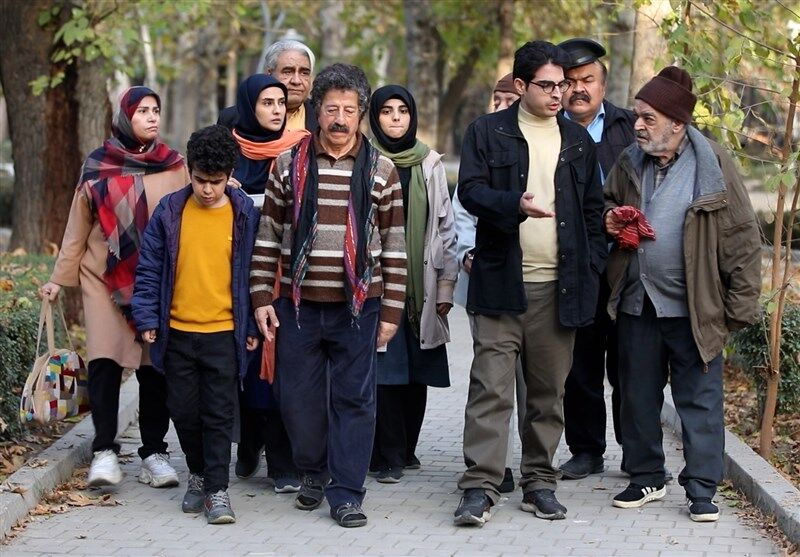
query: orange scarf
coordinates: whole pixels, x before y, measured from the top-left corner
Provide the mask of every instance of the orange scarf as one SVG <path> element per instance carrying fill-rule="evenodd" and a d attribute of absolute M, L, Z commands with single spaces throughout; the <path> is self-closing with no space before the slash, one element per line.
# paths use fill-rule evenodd
<path fill-rule="evenodd" d="M 283 152 L 293 147 L 311 133 L 307 130 L 285 130 L 280 138 L 269 142 L 255 142 L 247 139 L 239 135 L 234 128 L 233 134 L 240 147 L 243 154 L 248 158 L 252 160 L 257 160 L 274 159 Z"/>

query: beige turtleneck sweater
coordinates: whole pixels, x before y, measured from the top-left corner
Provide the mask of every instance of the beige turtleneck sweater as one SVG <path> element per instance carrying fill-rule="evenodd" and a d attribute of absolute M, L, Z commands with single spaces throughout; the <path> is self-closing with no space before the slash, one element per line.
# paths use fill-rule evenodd
<path fill-rule="evenodd" d="M 554 179 L 561 143 L 560 131 L 555 117 L 543 118 L 527 113 L 520 104 L 518 120 L 519 126 L 528 146 L 529 162 L 526 191 L 534 193 L 534 203 L 550 211 L 555 212 L 555 188 Z M 522 261 L 523 281 L 528 282 L 545 282 L 557 280 L 558 250 L 556 227 L 556 218 L 529 218 L 520 225 L 520 241 L 522 252 Z"/>

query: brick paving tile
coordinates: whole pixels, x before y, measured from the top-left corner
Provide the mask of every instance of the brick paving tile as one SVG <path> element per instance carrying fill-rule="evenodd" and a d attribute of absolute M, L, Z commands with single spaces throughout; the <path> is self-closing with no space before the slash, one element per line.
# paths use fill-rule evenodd
<path fill-rule="evenodd" d="M 721 519 L 715 524 L 696 524 L 689 521 L 683 490 L 673 481 L 664 499 L 639 509 L 615 509 L 610 500 L 627 485 L 627 479 L 619 470 L 621 453 L 609 428 L 605 473 L 576 481 L 560 481 L 557 496 L 568 509 L 566 520 L 547 522 L 519 509 L 522 494 L 519 489 L 500 500 L 485 528 L 456 528 L 451 521 L 460 497 L 456 482 L 463 469 L 462 443 L 464 407 L 471 354 L 471 341 L 464 311 L 457 307 L 451 314 L 452 342 L 449 346 L 452 389 L 429 389 L 427 414 L 417 453 L 423 468 L 408 471 L 400 484 L 384 485 L 368 477 L 364 509 L 370 519 L 366 528 L 343 530 L 329 519 L 327 505 L 309 513 L 294 509 L 292 495 L 274 493 L 265 478 L 265 466 L 251 480 L 239 480 L 231 471 L 230 494 L 238 523 L 219 527 L 206 525 L 203 515 L 185 515 L 179 510 L 186 483 L 177 488 L 156 490 L 138 482 L 138 426 L 132 425 L 121 440 L 123 453 L 131 454 L 122 465 L 127 476 L 117 488 L 106 490 L 123 502 L 123 506 L 75 508 L 65 514 L 35 518 L 21 534 L 0 549 L 2 557 L 29 557 L 42 554 L 163 556 L 232 555 L 386 555 L 465 556 L 510 555 L 629 555 L 633 556 L 778 555 L 773 543 L 739 520 L 734 511 L 721 501 Z M 683 464 L 679 441 L 671 432 L 665 431 L 667 466 L 676 476 Z M 184 483 L 187 472 L 173 429 L 168 436 L 173 463 Z M 569 458 L 563 441 L 556 457 L 556 464 Z M 515 447 L 515 476 L 518 480 L 519 440 Z"/>

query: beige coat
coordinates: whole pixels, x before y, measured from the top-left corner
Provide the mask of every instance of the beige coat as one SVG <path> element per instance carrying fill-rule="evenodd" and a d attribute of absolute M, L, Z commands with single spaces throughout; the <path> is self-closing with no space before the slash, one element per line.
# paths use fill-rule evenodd
<path fill-rule="evenodd" d="M 59 254 L 50 281 L 62 286 L 80 286 L 83 300 L 87 345 L 87 362 L 104 357 L 113 360 L 125 368 L 137 368 L 150 363 L 148 350 L 143 350 L 143 345 L 135 341 L 133 332 L 112 300 L 103 279 L 108 251 L 108 246 L 95 215 L 91 211 L 88 197 L 84 188 L 76 190 Z M 184 165 L 173 170 L 145 176 L 143 181 L 150 217 L 163 196 L 187 185 L 191 181 Z"/>
<path fill-rule="evenodd" d="M 424 300 L 422 313 L 420 317 L 420 345 L 422 349 L 431 349 L 450 341 L 448 319 L 437 314 L 436 303 L 453 303 L 453 292 L 459 269 L 456 257 L 456 239 L 453 212 L 444 168 L 441 162 L 441 155 L 432 149 L 422 164 L 428 195 L 428 218 L 423 252 L 424 258 Z"/>

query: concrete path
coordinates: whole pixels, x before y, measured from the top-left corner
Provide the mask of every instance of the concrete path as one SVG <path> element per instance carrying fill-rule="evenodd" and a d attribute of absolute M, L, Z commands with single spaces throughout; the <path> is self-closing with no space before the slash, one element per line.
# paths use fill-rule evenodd
<path fill-rule="evenodd" d="M 185 486 L 158 491 L 137 482 L 138 457 L 123 466 L 127 476 L 114 494 L 125 505 L 113 507 L 84 507 L 45 519 L 36 519 L 10 545 L 0 546 L 1 556 L 68 555 L 194 556 L 199 555 L 422 555 L 426 556 L 557 555 L 703 556 L 716 555 L 777 555 L 773 543 L 739 520 L 734 510 L 721 503 L 722 515 L 718 523 L 696 524 L 690 521 L 685 507 L 683 490 L 675 483 L 669 485 L 667 498 L 634 511 L 612 508 L 610 499 L 628 483 L 619 470 L 620 451 L 610 430 L 606 473 L 580 481 L 562 482 L 557 495 L 568 510 L 567 520 L 547 522 L 519 509 L 522 493 L 518 489 L 494 508 L 493 517 L 483 528 L 454 528 L 451 516 L 461 497 L 455 485 L 462 468 L 463 413 L 471 354 L 471 341 L 464 311 L 455 307 L 451 321 L 454 340 L 450 347 L 452 389 L 429 389 L 428 410 L 418 451 L 423 469 L 408 472 L 400 485 L 382 485 L 369 478 L 364 508 L 370 518 L 367 527 L 350 530 L 340 528 L 329 518 L 327 504 L 310 514 L 293 508 L 293 495 L 276 495 L 267 484 L 263 467 L 255 479 L 242 481 L 231 474 L 230 492 L 238 523 L 228 526 L 208 526 L 203 517 L 181 514 L 180 503 Z M 676 476 L 682 465 L 680 441 L 665 429 L 667 464 Z M 169 438 L 173 462 L 185 482 L 186 468 L 173 430 Z M 134 453 L 138 445 L 138 430 L 131 426 L 122 440 L 124 452 Z M 559 463 L 567 458 L 563 443 L 556 458 Z"/>

